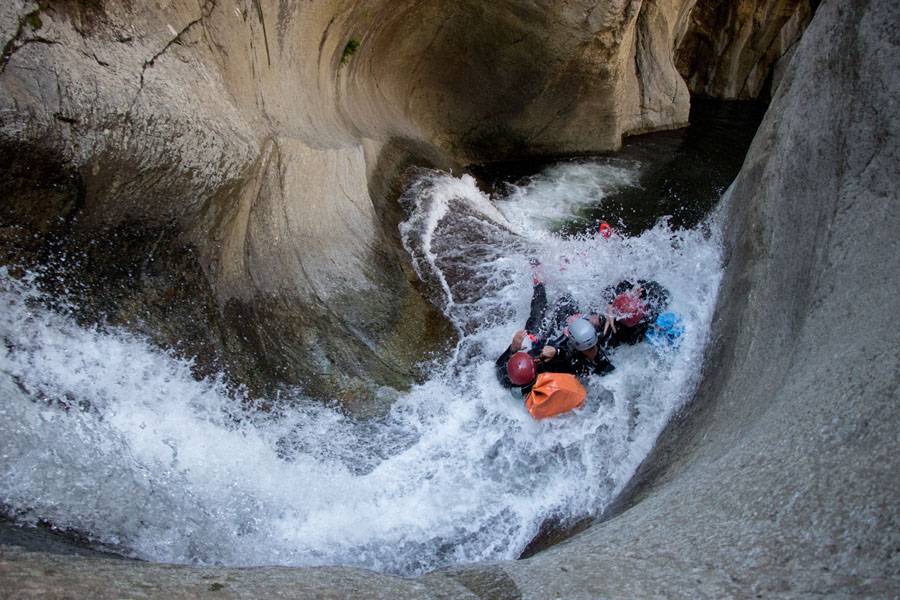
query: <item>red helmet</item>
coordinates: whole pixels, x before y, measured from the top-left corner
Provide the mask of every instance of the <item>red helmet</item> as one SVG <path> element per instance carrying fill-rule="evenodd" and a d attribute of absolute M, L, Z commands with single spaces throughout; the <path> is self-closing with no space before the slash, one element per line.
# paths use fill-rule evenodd
<path fill-rule="evenodd" d="M 613 304 L 616 320 L 628 327 L 633 327 L 639 323 L 646 314 L 646 306 L 642 300 L 632 293 L 623 293 L 616 297 Z"/>
<path fill-rule="evenodd" d="M 531 383 L 535 379 L 537 374 L 534 362 L 531 356 L 524 352 L 517 352 L 509 358 L 507 365 L 507 369 L 510 380 L 513 385 L 520 386 Z"/>

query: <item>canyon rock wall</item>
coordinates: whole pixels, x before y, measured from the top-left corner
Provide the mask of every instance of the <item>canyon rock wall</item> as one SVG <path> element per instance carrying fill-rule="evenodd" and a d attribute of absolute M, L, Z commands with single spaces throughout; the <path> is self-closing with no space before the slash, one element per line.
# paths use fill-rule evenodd
<path fill-rule="evenodd" d="M 675 59 L 678 70 L 686 82 L 693 96 L 730 100 L 737 99 L 757 99 L 768 100 L 772 91 L 778 87 L 778 79 L 809 22 L 818 3 L 816 0 L 778 0 L 773 2 L 699 2 L 691 13 L 684 35 L 679 41 Z"/>

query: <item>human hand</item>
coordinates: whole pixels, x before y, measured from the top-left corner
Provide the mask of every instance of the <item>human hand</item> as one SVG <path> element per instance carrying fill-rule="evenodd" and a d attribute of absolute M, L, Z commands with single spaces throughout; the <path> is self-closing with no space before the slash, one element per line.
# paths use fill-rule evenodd
<path fill-rule="evenodd" d="M 545 345 L 543 348 L 540 357 L 543 361 L 550 360 L 556 356 L 558 350 L 554 346 L 550 345 Z"/>
<path fill-rule="evenodd" d="M 514 351 L 518 351 L 524 349 L 523 341 L 527 336 L 527 330 L 518 330 L 514 335 L 510 346 Z"/>
<path fill-rule="evenodd" d="M 615 320 L 613 306 L 612 304 L 609 304 L 606 309 L 606 317 L 603 332 L 604 336 L 610 329 L 613 333 L 617 332 L 615 325 Z"/>

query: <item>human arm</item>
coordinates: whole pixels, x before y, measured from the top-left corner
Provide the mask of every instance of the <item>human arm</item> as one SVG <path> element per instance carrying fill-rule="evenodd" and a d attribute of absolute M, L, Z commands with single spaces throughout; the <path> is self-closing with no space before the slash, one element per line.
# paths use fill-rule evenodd
<path fill-rule="evenodd" d="M 539 365 L 539 371 L 568 373 L 572 373 L 571 356 L 568 350 L 568 341 L 565 335 L 562 335 L 549 341 L 542 350 L 540 367 Z"/>
<path fill-rule="evenodd" d="M 509 388 L 513 386 L 508 373 L 507 364 L 510 358 L 517 352 L 525 350 L 526 345 L 525 340 L 528 335 L 527 330 L 518 330 L 513 337 L 511 343 L 495 362 L 495 375 L 502 386 Z M 528 354 L 535 355 L 536 350 L 531 350 Z"/>
<path fill-rule="evenodd" d="M 498 381 L 502 386 L 508 388 L 512 387 L 507 368 L 507 364 L 511 356 L 517 351 L 512 343 L 497 359 L 495 362 L 495 374 Z"/>
<path fill-rule="evenodd" d="M 559 350 L 554 346 L 548 344 L 542 348 L 540 356 L 540 360 L 545 362 L 553 359 L 559 354 Z"/>
<path fill-rule="evenodd" d="M 603 328 L 602 335 L 605 336 L 610 332 L 613 334 L 618 333 L 615 324 L 615 317 L 613 307 L 611 303 L 606 306 L 604 318 L 604 324 Z"/>
<path fill-rule="evenodd" d="M 525 329 L 516 331 L 513 337 L 509 348 L 512 352 L 516 352 L 525 348 L 524 341 L 528 334 L 528 333 Z"/>
<path fill-rule="evenodd" d="M 658 282 L 654 281 L 640 280 L 639 283 L 642 287 L 643 295 L 647 308 L 647 315 L 644 320 L 649 323 L 652 323 L 660 313 L 664 312 L 668 306 L 670 301 L 670 292 Z"/>
<path fill-rule="evenodd" d="M 508 388 L 513 387 L 509 377 L 507 367 L 507 363 L 513 352 L 512 353 L 509 348 L 495 361 L 495 374 L 498 381 L 502 386 Z"/>

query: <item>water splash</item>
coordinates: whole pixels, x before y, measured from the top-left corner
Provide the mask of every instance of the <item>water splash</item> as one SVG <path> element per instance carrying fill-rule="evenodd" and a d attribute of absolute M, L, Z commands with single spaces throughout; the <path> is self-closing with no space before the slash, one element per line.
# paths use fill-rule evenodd
<path fill-rule="evenodd" d="M 572 161 L 547 167 L 540 174 L 531 176 L 516 184 L 507 184 L 507 193 L 497 204 L 507 219 L 525 229 L 539 228 L 549 232 L 574 219 L 585 229 L 591 224 L 581 213 L 603 206 L 604 199 L 624 189 L 636 187 L 642 170 L 641 163 L 616 157 L 608 157 L 601 159 Z"/>
<path fill-rule="evenodd" d="M 543 217 L 532 218 L 524 195 L 505 198 L 501 210 L 467 178 L 426 172 L 402 199 L 410 216 L 402 227 L 404 243 L 437 302 L 463 335 L 455 354 L 432 367 L 433 378 L 400 398 L 384 419 L 362 423 L 296 393 L 278 398 L 276 412 L 257 412 L 215 380 L 194 381 L 189 365 L 118 329 L 82 328 L 61 312 L 48 310 L 31 284 L 0 270 L 0 334 L 6 343 L 0 354 L 0 504 L 23 524 L 45 520 L 142 559 L 167 562 L 236 565 L 348 565 L 411 576 L 450 564 L 517 557 L 548 518 L 568 523 L 599 513 L 627 481 L 672 413 L 693 391 L 721 272 L 717 239 L 703 230 L 671 231 L 664 221 L 636 238 L 583 236 L 563 240 Z M 679 352 L 660 356 L 646 344 L 618 349 L 613 359 L 618 369 L 609 376 L 589 381 L 586 407 L 574 413 L 536 423 L 495 381 L 492 364 L 527 317 L 532 283 L 528 257 L 540 257 L 550 296 L 567 292 L 587 303 L 622 278 L 649 277 L 668 287 L 687 328 Z"/>

